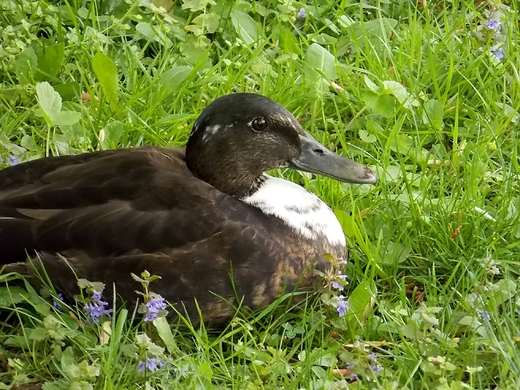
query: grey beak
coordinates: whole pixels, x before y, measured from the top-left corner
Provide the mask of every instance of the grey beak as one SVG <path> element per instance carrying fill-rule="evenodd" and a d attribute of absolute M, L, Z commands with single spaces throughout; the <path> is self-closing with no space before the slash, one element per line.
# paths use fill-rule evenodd
<path fill-rule="evenodd" d="M 300 155 L 290 161 L 289 167 L 298 170 L 327 176 L 342 182 L 362 184 L 372 184 L 377 182 L 377 176 L 372 170 L 363 165 L 342 157 L 331 151 L 324 146 L 310 135 L 306 133 L 300 135 L 301 147 L 302 149 Z"/>

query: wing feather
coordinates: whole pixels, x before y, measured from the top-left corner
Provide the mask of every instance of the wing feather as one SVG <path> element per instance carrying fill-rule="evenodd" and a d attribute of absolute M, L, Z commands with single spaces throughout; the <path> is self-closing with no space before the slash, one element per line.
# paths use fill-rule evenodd
<path fill-rule="evenodd" d="M 265 215 L 258 209 L 223 193 L 193 176 L 186 166 L 183 151 L 174 149 L 138 148 L 76 156 L 45 159 L 0 170 L 0 264 L 24 261 L 28 255 L 41 254 L 36 266 L 44 266 L 56 288 L 71 295 L 77 292 L 76 276 L 117 285 L 117 292 L 125 301 L 135 301 L 138 284 L 131 278 L 130 273 L 140 274 L 144 269 L 163 278 L 152 286 L 154 290 L 185 309 L 192 319 L 197 317 L 195 299 L 209 323 L 224 324 L 235 311 L 219 297 L 238 305 L 244 296 L 244 305 L 254 308 L 265 306 L 281 294 L 286 287 L 289 291 L 298 283 L 309 264 L 316 256 L 316 250 L 276 217 Z M 325 261 L 318 257 L 318 268 L 324 271 Z M 307 286 L 313 278 L 311 274 L 300 284 Z"/>

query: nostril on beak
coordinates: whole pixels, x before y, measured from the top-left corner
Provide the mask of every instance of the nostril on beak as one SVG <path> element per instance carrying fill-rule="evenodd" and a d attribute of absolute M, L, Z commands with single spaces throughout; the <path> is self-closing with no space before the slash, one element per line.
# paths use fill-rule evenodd
<path fill-rule="evenodd" d="M 313 152 L 319 156 L 324 156 L 325 154 L 325 152 L 321 149 L 314 149 Z"/>

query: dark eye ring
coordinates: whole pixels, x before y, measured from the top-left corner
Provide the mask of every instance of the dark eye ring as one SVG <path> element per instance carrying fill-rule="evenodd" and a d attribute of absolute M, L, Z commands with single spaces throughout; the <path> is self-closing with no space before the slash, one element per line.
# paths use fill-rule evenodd
<path fill-rule="evenodd" d="M 267 128 L 268 126 L 268 124 L 265 118 L 261 117 L 257 117 L 251 122 L 251 126 L 253 130 L 257 131 L 261 131 Z"/>

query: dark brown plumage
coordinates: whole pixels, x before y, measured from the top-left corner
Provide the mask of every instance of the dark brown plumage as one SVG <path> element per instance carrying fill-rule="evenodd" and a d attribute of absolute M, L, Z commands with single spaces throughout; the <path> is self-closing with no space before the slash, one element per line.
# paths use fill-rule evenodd
<path fill-rule="evenodd" d="M 110 294 L 114 283 L 118 295 L 125 301 L 136 301 L 139 284 L 131 278 L 130 273 L 140 274 L 144 269 L 163 278 L 151 284 L 151 290 L 161 295 L 197 322 L 196 300 L 205 321 L 214 326 L 224 325 L 235 313 L 230 303 L 256 309 L 266 306 L 285 291 L 292 291 L 296 286 L 309 287 L 315 282 L 313 269 L 325 270 L 328 266 L 322 255 L 327 252 L 341 258 L 346 250 L 342 245 L 332 244 L 324 237 L 307 238 L 275 216 L 266 214 L 259 208 L 239 200 L 261 189 L 263 171 L 291 164 L 306 171 L 314 169 L 334 177 L 345 175 L 344 181 L 375 182 L 375 176 L 365 167 L 349 162 L 344 164 L 350 171 L 323 172 L 323 167 L 307 167 L 303 154 L 307 142 L 319 144 L 304 132 L 291 114 L 268 98 L 252 94 L 235 94 L 220 98 L 207 108 L 196 122 L 187 147 L 187 159 L 183 150 L 149 147 L 104 151 L 72 156 L 49 157 L 0 170 L 0 264 L 24 262 L 27 254 L 40 266 L 36 253 L 57 290 L 72 295 L 78 292 L 76 276 L 107 284 L 106 292 Z M 324 148 L 318 152 L 313 145 L 315 154 L 328 153 L 341 159 Z"/>

